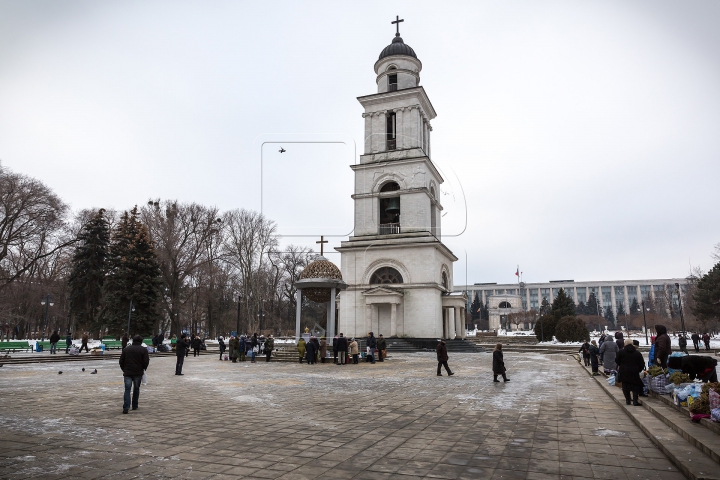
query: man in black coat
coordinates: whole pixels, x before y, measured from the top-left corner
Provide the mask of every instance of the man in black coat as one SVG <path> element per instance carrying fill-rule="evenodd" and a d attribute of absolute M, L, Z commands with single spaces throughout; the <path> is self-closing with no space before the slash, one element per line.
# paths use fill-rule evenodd
<path fill-rule="evenodd" d="M 689 375 L 691 380 L 698 378 L 704 382 L 718 382 L 718 377 L 716 368 L 717 364 L 717 360 L 709 356 L 689 355 L 679 357 L 668 357 L 668 367 L 673 369 L 680 370 L 684 373 Z"/>
<path fill-rule="evenodd" d="M 691 338 L 693 342 L 694 348 L 697 354 L 700 350 L 700 337 L 698 333 L 696 332 L 691 335 Z"/>
<path fill-rule="evenodd" d="M 132 338 L 132 344 L 123 349 L 119 360 L 119 364 L 123 372 L 125 389 L 124 390 L 123 414 L 127 414 L 131 404 L 131 399 L 130 392 L 132 386 L 132 410 L 138 409 L 139 391 L 142 377 L 149 364 L 149 356 L 146 348 L 141 345 L 143 340 L 142 336 L 137 335 Z"/>
<path fill-rule="evenodd" d="M 631 392 L 632 394 L 632 404 L 639 407 L 641 404 L 638 399 L 643 387 L 643 382 L 639 375 L 645 368 L 645 362 L 643 356 L 635 347 L 630 339 L 627 339 L 623 349 L 617 354 L 616 361 L 618 368 L 618 372 L 617 381 L 622 382 L 622 388 L 626 401 L 627 406 L 631 404 Z"/>
<path fill-rule="evenodd" d="M 442 376 L 441 371 L 441 367 L 444 367 L 449 377 L 455 374 L 449 368 L 448 363 L 447 363 L 449 359 L 445 340 L 442 338 L 436 348 L 436 352 L 438 364 L 437 369 L 437 376 Z"/>
<path fill-rule="evenodd" d="M 190 347 L 190 343 L 187 338 L 187 333 L 182 333 L 181 338 L 177 341 L 176 348 L 176 355 L 177 359 L 176 364 L 176 370 L 175 375 L 183 375 L 182 370 L 184 359 Z"/>
<path fill-rule="evenodd" d="M 373 332 L 369 332 L 367 342 L 367 346 L 369 350 L 368 354 L 371 364 L 375 364 L 375 352 L 377 348 L 377 340 L 375 337 Z"/>
<path fill-rule="evenodd" d="M 338 338 L 336 347 L 338 353 L 339 365 L 345 365 L 347 356 L 348 344 L 347 338 L 345 337 L 343 333 L 340 333 Z"/>

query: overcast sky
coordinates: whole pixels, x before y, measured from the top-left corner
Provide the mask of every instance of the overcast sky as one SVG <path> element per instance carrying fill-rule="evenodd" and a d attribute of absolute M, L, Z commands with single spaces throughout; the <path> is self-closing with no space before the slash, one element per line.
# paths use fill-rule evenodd
<path fill-rule="evenodd" d="M 42 179 L 76 209 L 104 206 L 123 210 L 157 197 L 234 208 L 261 209 L 277 222 L 285 242 L 316 246 L 313 239 L 296 235 L 333 235 L 334 245 L 352 230 L 352 170 L 363 145 L 362 109 L 355 97 L 376 93 L 374 62 L 393 38 L 395 14 L 402 16 L 401 35 L 423 63 L 421 80 L 439 116 L 433 121 L 432 158 L 445 177 L 443 239 L 461 260 L 455 265 L 455 283 L 513 282 L 518 263 L 527 283 L 559 279 L 592 280 L 667 278 L 687 275 L 690 265 L 710 269 L 712 248 L 720 239 L 720 1 L 612 1 L 326 2 L 232 1 L 0 1 L 0 159 L 5 167 Z M 339 264 L 339 253 L 327 255 Z"/>

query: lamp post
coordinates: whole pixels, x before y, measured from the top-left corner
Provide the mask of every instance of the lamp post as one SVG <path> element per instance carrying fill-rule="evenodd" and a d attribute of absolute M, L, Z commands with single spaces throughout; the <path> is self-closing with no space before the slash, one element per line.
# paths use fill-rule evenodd
<path fill-rule="evenodd" d="M 133 311 L 135 311 L 135 307 L 134 309 L 132 298 L 130 300 L 129 310 L 128 317 L 127 333 L 129 337 L 130 335 L 130 330 L 131 316 Z"/>
<path fill-rule="evenodd" d="M 236 332 L 236 336 L 240 334 L 240 322 L 241 310 L 242 292 L 238 293 L 238 306 L 237 317 Z"/>
<path fill-rule="evenodd" d="M 685 337 L 685 327 L 683 311 L 682 307 L 681 296 L 680 287 L 679 283 L 675 283 L 676 290 L 678 298 L 679 309 L 680 313 L 681 321 L 682 336 Z"/>
<path fill-rule="evenodd" d="M 44 322 L 41 341 L 44 341 L 45 332 L 47 327 L 48 313 L 49 306 L 53 306 L 54 304 L 51 294 L 48 293 L 41 301 L 41 305 L 45 305 Z"/>
<path fill-rule="evenodd" d="M 259 330 L 262 331 L 263 324 L 265 315 L 265 313 L 262 307 L 262 303 L 261 302 L 261 307 L 257 315 L 259 320 L 258 327 Z"/>
<path fill-rule="evenodd" d="M 643 318 L 645 333 L 646 341 L 646 345 L 649 345 L 648 334 L 646 320 L 646 310 L 644 304 L 644 298 L 641 302 L 641 306 L 643 310 Z"/>

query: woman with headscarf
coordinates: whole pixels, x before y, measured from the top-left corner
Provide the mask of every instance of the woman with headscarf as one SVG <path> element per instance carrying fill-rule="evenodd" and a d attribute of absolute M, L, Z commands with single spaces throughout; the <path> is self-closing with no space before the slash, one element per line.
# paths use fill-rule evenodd
<path fill-rule="evenodd" d="M 502 348 L 502 344 L 498 343 L 495 348 L 493 352 L 493 370 L 494 378 L 493 382 L 499 382 L 498 378 L 497 380 L 498 375 L 502 375 L 503 381 L 506 382 L 510 381 L 506 375 L 506 369 L 504 363 Z"/>

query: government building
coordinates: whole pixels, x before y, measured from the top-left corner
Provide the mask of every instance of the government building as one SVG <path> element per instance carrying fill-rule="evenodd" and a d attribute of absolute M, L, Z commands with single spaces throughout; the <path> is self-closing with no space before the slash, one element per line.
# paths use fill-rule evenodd
<path fill-rule="evenodd" d="M 504 320 L 508 314 L 533 310 L 538 311 L 544 298 L 551 304 L 561 288 L 577 303 L 585 303 L 593 292 L 601 307 L 596 315 L 602 315 L 608 307 L 616 318 L 620 305 L 627 314 L 634 300 L 639 303 L 643 300 L 651 299 L 656 302 L 677 302 L 676 284 L 679 284 L 681 295 L 685 293 L 686 278 L 672 278 L 668 279 L 603 281 L 576 282 L 572 280 L 558 280 L 545 283 L 525 283 L 513 284 L 479 283 L 471 285 L 455 285 L 454 292 L 467 294 L 467 311 L 472 312 L 471 306 L 476 297 L 489 309 L 489 330 L 505 328 Z"/>

